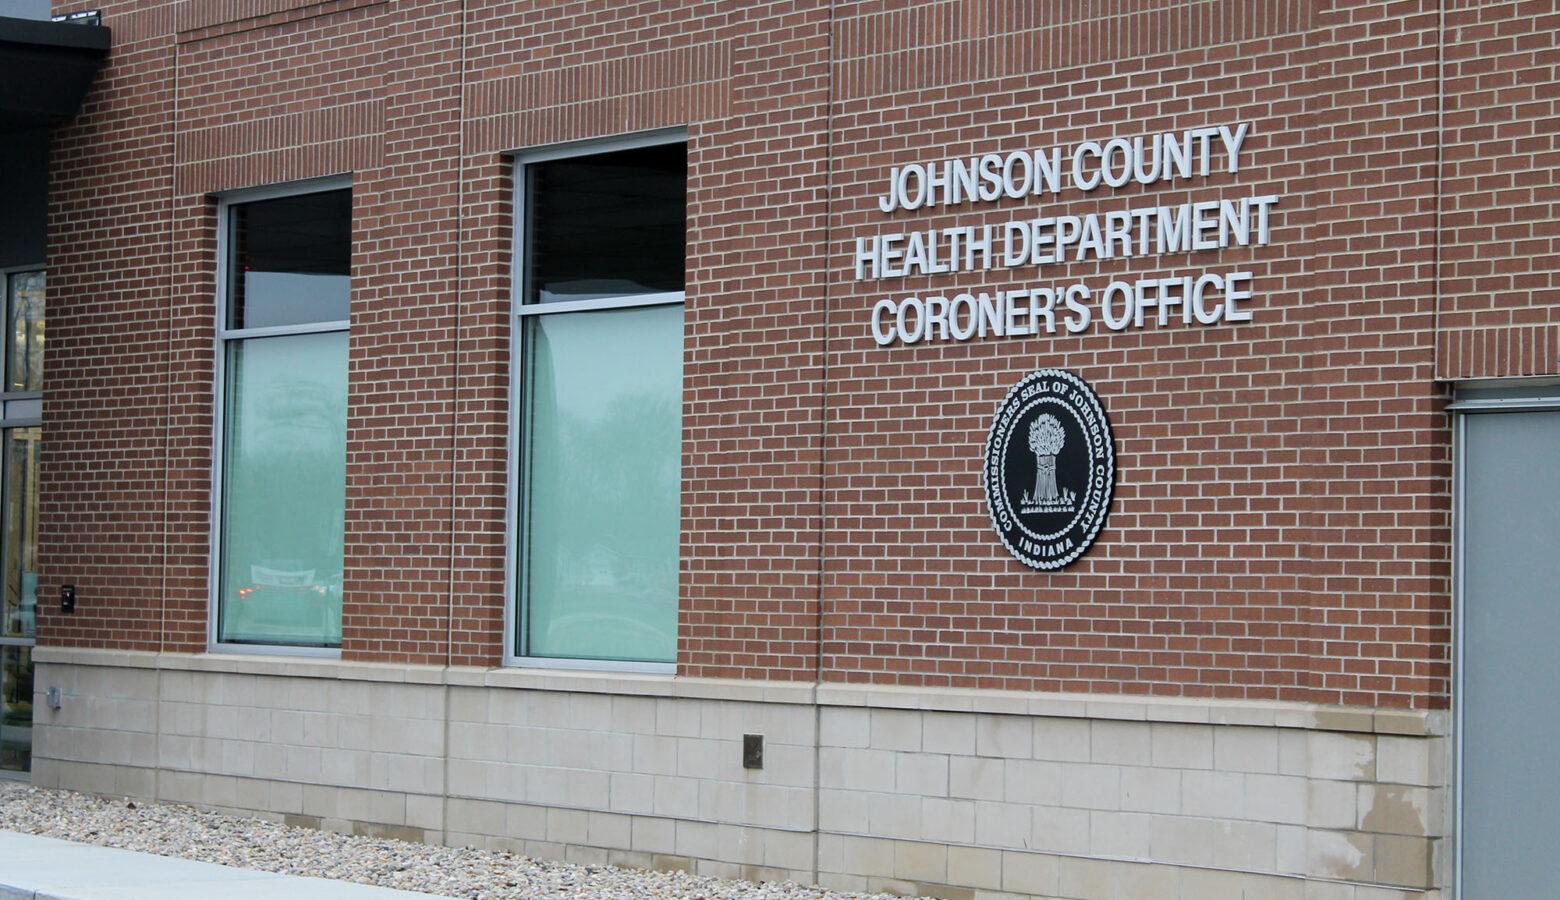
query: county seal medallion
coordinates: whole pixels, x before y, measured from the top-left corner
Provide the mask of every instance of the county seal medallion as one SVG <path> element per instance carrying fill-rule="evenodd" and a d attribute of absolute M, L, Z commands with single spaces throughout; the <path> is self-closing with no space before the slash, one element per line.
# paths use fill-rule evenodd
<path fill-rule="evenodd" d="M 1114 442 L 1109 422 L 1097 396 L 1083 379 L 1062 369 L 1042 369 L 1026 376 L 1012 388 L 997 409 L 986 443 L 983 473 L 989 511 L 999 537 L 1012 555 L 1031 567 L 1044 570 L 1063 568 L 1081 556 L 1097 537 L 1109 513 L 1115 478 Z"/>

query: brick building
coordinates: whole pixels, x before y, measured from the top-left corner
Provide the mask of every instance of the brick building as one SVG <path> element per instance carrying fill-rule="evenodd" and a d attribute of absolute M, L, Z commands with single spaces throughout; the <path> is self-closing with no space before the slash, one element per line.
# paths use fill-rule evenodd
<path fill-rule="evenodd" d="M 1557 671 L 1560 402 L 1557 277 L 1556 11 L 1547 3 L 882 0 L 878 2 L 400 2 L 396 0 L 118 0 L 101 5 L 115 44 L 80 116 L 53 131 L 32 775 L 34 782 L 247 810 L 308 824 L 594 860 L 967 897 L 1397 898 L 1541 896 L 1549 884 Z"/>

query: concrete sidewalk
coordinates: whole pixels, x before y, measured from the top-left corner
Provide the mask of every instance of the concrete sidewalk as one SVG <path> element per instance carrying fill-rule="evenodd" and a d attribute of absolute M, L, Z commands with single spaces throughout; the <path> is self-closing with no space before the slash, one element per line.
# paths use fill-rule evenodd
<path fill-rule="evenodd" d="M 325 879 L 277 874 L 91 845 L 8 831 L 0 831 L 0 900 L 189 900 L 213 898 L 232 900 L 437 900 L 432 895 Z"/>

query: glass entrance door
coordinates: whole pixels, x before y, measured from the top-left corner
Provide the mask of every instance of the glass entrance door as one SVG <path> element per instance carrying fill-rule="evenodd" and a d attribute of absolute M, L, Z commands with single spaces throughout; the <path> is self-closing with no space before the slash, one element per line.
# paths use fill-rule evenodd
<path fill-rule="evenodd" d="M 42 368 L 44 336 L 44 273 L 40 270 L 4 272 L 6 337 L 0 349 L 3 359 L 4 383 L 0 387 L 0 771 L 25 772 L 30 770 L 32 739 L 33 664 L 37 595 L 38 448 L 41 437 Z"/>
<path fill-rule="evenodd" d="M 40 427 L 4 428 L 3 459 L 3 495 L 0 506 L 3 510 L 4 636 L 10 643 L 0 648 L 0 704 L 4 704 L 0 720 L 0 769 L 28 771 L 30 764 L 33 686 L 32 643 L 34 637 L 37 583 L 37 464 Z"/>

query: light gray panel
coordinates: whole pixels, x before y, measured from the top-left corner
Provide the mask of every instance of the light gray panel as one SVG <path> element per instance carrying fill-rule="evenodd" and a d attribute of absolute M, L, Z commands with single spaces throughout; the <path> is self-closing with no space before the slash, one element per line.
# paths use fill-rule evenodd
<path fill-rule="evenodd" d="M 1467 415 L 1464 445 L 1462 676 L 1463 743 L 1462 874 L 1465 900 L 1505 900 L 1553 896 L 1560 879 L 1560 661 L 1560 411 Z"/>
<path fill-rule="evenodd" d="M 49 0 L 0 0 L 0 16 L 41 20 L 46 20 L 50 18 L 51 5 Z"/>

